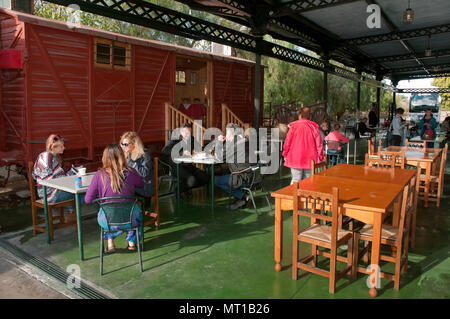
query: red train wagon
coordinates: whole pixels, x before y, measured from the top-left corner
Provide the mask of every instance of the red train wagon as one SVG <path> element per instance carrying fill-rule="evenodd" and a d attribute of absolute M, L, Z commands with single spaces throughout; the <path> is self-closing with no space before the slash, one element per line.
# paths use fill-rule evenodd
<path fill-rule="evenodd" d="M 228 56 L 210 53 L 157 41 L 138 38 L 48 19 L 15 11 L 0 9 L 0 155 L 3 165 L 15 164 L 22 168 L 29 161 L 34 161 L 37 155 L 45 149 L 45 138 L 52 133 L 58 133 L 68 140 L 64 157 L 67 162 L 97 163 L 106 144 L 118 141 L 123 132 L 131 130 L 138 132 L 146 145 L 153 145 L 152 150 L 155 154 L 161 149 L 166 133 L 164 129 L 165 102 L 178 106 L 186 98 L 192 101 L 198 98 L 206 105 L 207 114 L 204 126 L 221 128 L 221 106 L 224 102 L 243 122 L 254 123 L 254 62 Z M 263 90 L 261 90 L 261 106 L 263 102 Z M 261 88 L 265 78 L 261 75 Z"/>

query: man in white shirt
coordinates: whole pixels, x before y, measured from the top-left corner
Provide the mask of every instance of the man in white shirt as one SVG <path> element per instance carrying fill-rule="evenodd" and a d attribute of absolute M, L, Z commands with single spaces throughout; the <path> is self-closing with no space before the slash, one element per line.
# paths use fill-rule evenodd
<path fill-rule="evenodd" d="M 399 146 L 400 146 L 403 139 L 404 133 L 404 129 L 407 124 L 406 121 L 403 120 L 402 115 L 404 114 L 404 110 L 401 108 L 397 108 L 396 111 L 396 116 L 393 118 L 392 123 L 392 145 Z"/>

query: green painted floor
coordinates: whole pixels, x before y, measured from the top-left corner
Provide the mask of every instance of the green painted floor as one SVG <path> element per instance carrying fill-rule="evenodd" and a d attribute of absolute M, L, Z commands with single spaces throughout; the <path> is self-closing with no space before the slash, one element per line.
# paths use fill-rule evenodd
<path fill-rule="evenodd" d="M 270 210 L 262 194 L 258 193 L 257 202 L 261 215 L 257 216 L 252 209 L 230 211 L 226 209 L 227 196 L 217 191 L 214 214 L 210 210 L 208 197 L 204 198 L 201 190 L 195 192 L 192 200 L 184 200 L 178 208 L 174 196 L 166 197 L 160 200 L 161 224 L 159 231 L 151 227 L 145 228 L 145 245 L 143 255 L 144 272 L 140 274 L 137 253 L 126 251 L 125 235 L 116 240 L 117 253 L 104 257 L 104 276 L 99 276 L 99 228 L 95 218 L 85 219 L 83 223 L 85 261 L 80 262 L 77 236 L 73 227 L 55 230 L 55 241 L 49 246 L 43 233 L 38 235 L 22 234 L 11 237 L 9 241 L 26 252 L 43 257 L 64 269 L 73 263 L 80 266 L 82 278 L 120 298 L 339 298 L 370 298 L 366 284 L 367 276 L 360 273 L 355 281 L 345 278 L 338 281 L 335 295 L 328 294 L 328 279 L 312 274 L 302 276 L 296 281 L 291 279 L 291 267 L 292 213 L 284 214 L 283 251 L 283 270 L 279 272 L 274 271 L 274 210 Z M 423 208 L 423 203 L 419 201 L 417 227 L 416 248 L 410 249 L 408 272 L 401 276 L 400 291 L 393 290 L 393 282 L 382 279 L 379 298 L 450 298 L 450 260 L 449 256 L 450 204 L 450 176 L 447 175 L 443 201 L 438 209 L 432 203 L 428 209 Z M 290 183 L 288 170 L 284 170 L 284 178 L 280 181 L 277 174 L 264 182 L 269 190 L 276 190 Z M 20 218 L 28 207 L 19 207 L 16 211 Z M 92 207 L 85 206 L 84 213 L 95 213 Z M 307 253 L 309 249 L 306 245 L 299 248 L 301 252 Z M 392 269 L 391 265 L 385 265 L 383 269 Z M 8 216 L 13 216 L 13 209 Z"/>

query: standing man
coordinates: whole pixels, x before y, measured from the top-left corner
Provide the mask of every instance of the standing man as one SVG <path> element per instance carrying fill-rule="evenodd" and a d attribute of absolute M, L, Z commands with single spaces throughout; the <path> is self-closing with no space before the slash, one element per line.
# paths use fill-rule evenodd
<path fill-rule="evenodd" d="M 377 114 L 377 105 L 376 103 L 372 103 L 371 110 L 369 113 L 369 126 L 372 127 L 377 127 L 379 123 L 379 120 Z"/>
<path fill-rule="evenodd" d="M 300 112 L 300 119 L 289 124 L 289 131 L 286 138 L 284 146 L 283 155 L 285 159 L 285 166 L 291 168 L 292 179 L 291 184 L 299 181 L 311 176 L 311 160 L 314 160 L 317 164 L 323 160 L 323 144 L 317 124 L 309 120 L 310 116 L 310 109 L 307 107 L 303 107 Z"/>
<path fill-rule="evenodd" d="M 396 111 L 396 116 L 393 118 L 391 126 L 392 132 L 392 145 L 397 146 L 401 146 L 404 135 L 405 128 L 407 124 L 406 121 L 403 120 L 402 115 L 404 114 L 404 110 L 401 108 L 397 108 Z"/>

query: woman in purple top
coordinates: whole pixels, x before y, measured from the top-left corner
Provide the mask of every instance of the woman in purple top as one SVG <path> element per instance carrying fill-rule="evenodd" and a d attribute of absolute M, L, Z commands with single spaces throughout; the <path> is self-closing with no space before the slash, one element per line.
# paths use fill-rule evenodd
<path fill-rule="evenodd" d="M 110 144 L 104 149 L 102 160 L 103 166 L 94 176 L 85 196 L 85 202 L 89 203 L 98 198 L 114 196 L 135 196 L 135 187 L 144 187 L 144 182 L 136 170 L 128 166 L 123 152 L 120 146 L 116 144 Z M 105 232 L 105 238 L 108 242 L 107 254 L 115 251 L 114 238 L 122 234 L 126 228 L 121 226 L 110 226 L 111 232 Z M 143 217 L 138 205 L 136 205 L 132 214 L 132 226 L 135 227 L 141 224 Z M 128 250 L 136 250 L 136 236 L 135 231 L 128 231 L 126 240 L 128 241 Z M 98 215 L 98 223 L 102 228 L 107 229 L 107 222 L 103 210 L 100 209 Z"/>

